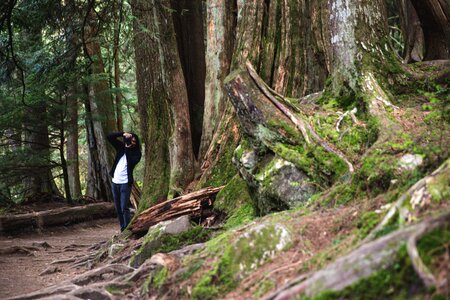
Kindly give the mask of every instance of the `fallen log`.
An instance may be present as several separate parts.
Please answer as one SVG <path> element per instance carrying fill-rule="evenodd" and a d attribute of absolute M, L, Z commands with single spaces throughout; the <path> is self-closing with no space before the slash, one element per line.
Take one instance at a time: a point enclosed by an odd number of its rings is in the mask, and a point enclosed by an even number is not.
<path fill-rule="evenodd" d="M 223 186 L 215 188 L 210 187 L 181 196 L 155 205 L 139 214 L 132 222 L 129 228 L 133 233 L 141 233 L 147 231 L 151 226 L 163 221 L 169 220 L 184 215 L 190 215 L 194 217 L 200 217 L 203 209 L 204 209 L 212 205 L 215 195 L 224 187 Z"/>
<path fill-rule="evenodd" d="M 103 202 L 80 206 L 60 208 L 49 210 L 24 214 L 1 216 L 0 219 L 0 233 L 8 233 L 30 229 L 42 229 L 45 227 L 70 224 L 88 220 L 111 217 L 115 217 L 115 209 L 112 203 Z"/>

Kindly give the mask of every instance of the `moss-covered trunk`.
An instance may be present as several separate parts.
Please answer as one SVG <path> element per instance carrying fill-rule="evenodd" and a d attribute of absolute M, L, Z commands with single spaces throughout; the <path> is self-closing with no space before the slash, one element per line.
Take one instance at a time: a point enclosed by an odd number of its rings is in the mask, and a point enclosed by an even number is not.
<path fill-rule="evenodd" d="M 134 26 L 135 34 L 134 44 L 137 70 L 138 96 L 142 128 L 146 149 L 145 153 L 146 161 L 143 194 L 143 200 L 140 205 L 141 210 L 156 202 L 165 199 L 181 192 L 193 178 L 194 172 L 194 158 L 192 146 L 188 97 L 182 68 L 177 48 L 177 43 L 170 5 L 170 1 L 135 1 L 132 6 L 133 13 L 136 18 Z"/>

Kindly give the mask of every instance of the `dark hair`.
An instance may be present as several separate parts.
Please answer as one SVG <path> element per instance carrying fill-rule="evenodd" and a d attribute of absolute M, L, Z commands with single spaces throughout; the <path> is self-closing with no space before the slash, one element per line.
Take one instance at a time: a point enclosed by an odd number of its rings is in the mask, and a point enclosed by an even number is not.
<path fill-rule="evenodd" d="M 139 138 L 137 134 L 131 132 L 132 138 L 134 137 L 136 140 L 136 144 L 134 148 L 140 149 L 138 150 L 141 151 L 141 146 Z"/>

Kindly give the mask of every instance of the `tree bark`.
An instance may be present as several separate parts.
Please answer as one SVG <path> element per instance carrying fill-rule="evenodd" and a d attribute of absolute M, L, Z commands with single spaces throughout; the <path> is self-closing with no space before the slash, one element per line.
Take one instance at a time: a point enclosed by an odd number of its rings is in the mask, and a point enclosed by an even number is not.
<path fill-rule="evenodd" d="M 88 134 L 91 138 L 91 144 L 97 151 L 99 164 L 90 169 L 97 169 L 99 176 L 97 178 L 100 182 L 101 199 L 112 201 L 111 183 L 109 173 L 112 164 L 113 154 L 106 140 L 106 135 L 110 132 L 117 131 L 113 100 L 109 91 L 109 85 L 105 75 L 104 67 L 100 45 L 97 39 L 99 27 L 97 27 L 95 13 L 90 10 L 84 38 L 85 44 L 85 53 L 90 62 L 89 70 L 88 71 L 92 78 L 88 85 L 89 93 L 89 111 L 91 119 L 92 130 Z M 92 154 L 90 163 L 98 164 Z"/>
<path fill-rule="evenodd" d="M 189 106 L 190 124 L 192 136 L 192 143 L 194 155 L 198 157 L 202 132 L 203 115 L 205 98 L 205 56 L 204 33 L 204 22 L 202 8 L 203 0 L 171 0 L 171 6 L 175 11 L 173 15 L 174 28 L 177 41 L 179 57 L 183 71 L 187 93 Z"/>
<path fill-rule="evenodd" d="M 223 81 L 229 72 L 234 44 L 234 34 L 236 19 L 235 15 L 236 5 L 236 1 L 217 0 L 219 1 L 207 1 L 206 14 L 206 48 L 205 57 L 206 63 L 205 98 L 202 131 L 200 151 L 199 157 L 202 163 L 206 160 L 205 156 L 211 144 L 213 137 L 219 126 L 219 120 L 221 120 L 226 106 L 226 96 L 223 87 Z"/>
<path fill-rule="evenodd" d="M 444 0 L 410 0 L 415 9 L 421 23 L 425 42 L 425 55 L 424 60 L 450 59 L 450 9 L 448 1 Z"/>
<path fill-rule="evenodd" d="M 67 147 L 66 151 L 67 161 L 67 167 L 69 184 L 70 188 L 70 192 L 72 199 L 78 199 L 81 195 L 81 189 L 79 167 L 78 144 L 78 109 L 77 88 L 77 84 L 72 82 L 67 97 L 67 113 L 68 117 L 67 126 Z"/>
<path fill-rule="evenodd" d="M 404 38 L 404 50 L 403 54 L 404 62 L 407 63 L 422 61 L 424 57 L 424 36 L 422 28 L 416 11 L 410 0 L 402 0 L 400 4 L 400 13 L 402 30 Z"/>
<path fill-rule="evenodd" d="M 52 172 L 53 167 L 50 158 L 50 144 L 47 113 L 47 101 L 45 92 L 32 90 L 28 93 L 32 96 L 25 99 L 25 106 L 26 116 L 24 119 L 24 147 L 30 150 L 30 154 L 33 158 L 30 168 L 23 181 L 25 193 L 23 198 L 32 197 L 34 194 L 42 192 L 57 195 L 61 195 L 55 183 Z M 41 26 L 24 31 L 24 38 L 30 47 L 39 47 L 42 43 Z"/>
<path fill-rule="evenodd" d="M 23 230 L 36 229 L 42 229 L 46 227 L 62 225 L 100 218 L 110 218 L 115 216 L 115 209 L 113 203 L 97 203 L 88 205 L 55 209 L 38 212 L 0 217 L 0 233 L 6 233 Z"/>
<path fill-rule="evenodd" d="M 120 50 L 119 46 L 120 38 L 120 30 L 122 19 L 122 14 L 123 4 L 122 0 L 118 0 L 113 2 L 115 7 L 117 1 L 120 7 L 114 11 L 114 28 L 113 33 L 114 37 L 113 48 L 114 72 L 115 101 L 115 107 L 117 126 L 117 131 L 123 131 L 122 101 L 123 97 L 120 88 Z"/>
<path fill-rule="evenodd" d="M 135 1 L 132 7 L 136 20 L 134 25 L 135 35 L 135 53 L 137 69 L 138 91 L 138 98 L 141 114 L 142 132 L 147 133 L 144 137 L 146 144 L 146 161 L 143 197 L 146 201 L 141 201 L 140 209 L 153 203 L 181 193 L 182 191 L 193 178 L 194 172 L 194 158 L 192 145 L 188 99 L 185 81 L 178 52 L 170 2 L 169 0 L 160 2 Z"/>
<path fill-rule="evenodd" d="M 129 228 L 134 233 L 146 232 L 151 226 L 160 222 L 176 218 L 183 215 L 200 216 L 203 209 L 211 206 L 216 194 L 224 187 L 211 188 L 208 188 L 193 192 L 158 204 L 140 213 L 138 217 L 134 219 Z"/>

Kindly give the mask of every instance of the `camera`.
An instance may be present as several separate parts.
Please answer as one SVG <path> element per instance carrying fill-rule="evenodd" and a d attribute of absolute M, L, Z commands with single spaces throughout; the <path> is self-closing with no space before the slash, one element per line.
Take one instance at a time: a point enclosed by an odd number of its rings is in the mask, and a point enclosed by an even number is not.
<path fill-rule="evenodd" d="M 126 138 L 128 139 L 124 139 L 124 142 L 127 147 L 128 145 L 128 147 L 132 145 L 132 139 L 130 138 Z"/>

